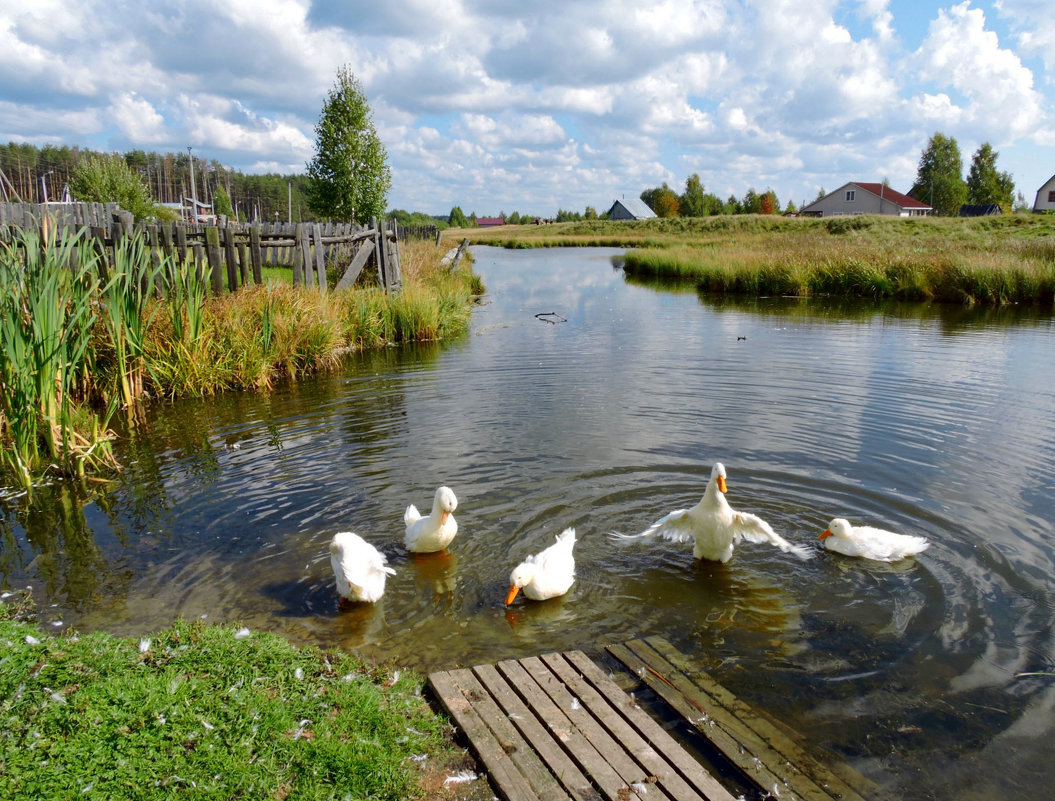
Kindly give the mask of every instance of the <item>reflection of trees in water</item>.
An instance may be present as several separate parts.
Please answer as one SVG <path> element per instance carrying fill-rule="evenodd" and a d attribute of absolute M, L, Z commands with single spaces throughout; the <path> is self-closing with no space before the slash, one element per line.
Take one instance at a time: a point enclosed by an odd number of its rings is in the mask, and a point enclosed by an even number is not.
<path fill-rule="evenodd" d="M 109 512 L 107 498 L 104 494 L 94 495 L 75 482 L 36 487 L 19 506 L 5 510 L 0 520 L 0 576 L 5 587 L 10 585 L 12 577 L 19 576 L 38 588 L 42 585 L 47 600 L 64 603 L 79 612 L 91 606 L 102 592 L 112 592 L 117 585 L 128 581 L 130 576 L 123 572 L 114 572 L 96 542 L 94 533 L 85 516 L 85 507 L 92 503 L 105 513 Z M 128 544 L 118 533 L 114 532 L 122 546 Z"/>

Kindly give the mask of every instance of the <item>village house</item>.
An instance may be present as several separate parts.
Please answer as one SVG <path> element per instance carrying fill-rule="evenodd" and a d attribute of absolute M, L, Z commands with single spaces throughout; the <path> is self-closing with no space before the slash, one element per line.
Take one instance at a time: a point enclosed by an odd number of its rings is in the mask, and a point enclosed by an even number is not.
<path fill-rule="evenodd" d="M 1054 175 L 1038 189 L 1033 209 L 1033 213 L 1039 213 L 1055 211 L 1055 175 Z"/>
<path fill-rule="evenodd" d="M 615 200 L 608 212 L 608 218 L 612 220 L 638 220 L 654 218 L 656 217 L 655 213 L 650 209 L 646 203 L 638 198 L 627 199 Z"/>
<path fill-rule="evenodd" d="M 802 216 L 823 217 L 870 214 L 893 215 L 903 217 L 928 215 L 933 209 L 928 205 L 879 183 L 850 182 L 801 209 L 798 213 Z"/>

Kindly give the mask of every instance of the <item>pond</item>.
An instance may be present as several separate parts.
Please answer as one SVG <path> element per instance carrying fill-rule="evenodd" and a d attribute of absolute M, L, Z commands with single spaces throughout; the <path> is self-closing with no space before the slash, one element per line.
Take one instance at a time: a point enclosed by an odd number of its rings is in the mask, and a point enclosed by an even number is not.
<path fill-rule="evenodd" d="M 680 288 L 629 282 L 618 265 L 618 251 L 602 249 L 519 251 L 476 248 L 476 267 L 489 289 L 466 339 L 358 355 L 342 373 L 297 383 L 266 396 L 239 394 L 153 406 L 124 429 L 118 455 L 126 468 L 103 501 L 87 503 L 40 491 L 27 511 L 6 500 L 0 565 L 5 589 L 32 585 L 45 625 L 139 635 L 183 616 L 279 632 L 293 640 L 427 670 L 663 635 L 734 691 L 835 751 L 901 798 L 978 799 L 1045 797 L 1053 781 L 1055 538 L 1055 324 L 1049 310 L 980 310 L 771 298 L 717 301 Z M 690 546 L 659 539 L 616 545 L 610 532 L 638 533 L 666 512 L 696 503 L 717 460 L 726 464 L 730 504 L 760 516 L 815 555 L 805 562 L 767 545 L 742 543 L 728 564 L 692 562 Z M 395 571 L 380 602 L 339 611 L 326 547 L 333 532 L 352 529 L 382 549 Z M 560 600 L 504 606 L 510 569 L 570 525 L 577 529 L 577 582 Z M 919 557 L 890 565 L 823 552 L 817 536 L 834 516 L 928 537 L 933 545 Z M 459 532 L 447 554 L 411 557 L 402 549 L 403 511 L 410 502 L 426 510 L 441 483 L 457 493 Z"/>

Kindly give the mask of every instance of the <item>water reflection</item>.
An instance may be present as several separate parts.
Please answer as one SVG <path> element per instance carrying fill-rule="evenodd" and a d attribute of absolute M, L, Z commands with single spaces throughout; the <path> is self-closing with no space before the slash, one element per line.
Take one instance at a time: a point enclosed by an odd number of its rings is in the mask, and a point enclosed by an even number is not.
<path fill-rule="evenodd" d="M 1055 335 L 1052 319 L 1036 309 L 985 310 L 813 300 L 708 298 L 625 281 L 607 251 L 514 252 L 478 249 L 477 267 L 490 290 L 469 336 L 457 342 L 378 351 L 353 358 L 343 374 L 293 384 L 268 396 L 232 395 L 155 406 L 124 430 L 119 455 L 126 469 L 100 497 L 58 487 L 25 506 L 8 500 L 0 521 L 0 569 L 5 587 L 33 584 L 39 606 L 68 625 L 137 635 L 182 617 L 227 621 L 426 670 L 662 634 L 740 694 L 841 753 L 901 798 L 999 798 L 1046 791 L 1055 774 L 1042 744 L 1052 734 L 1051 678 L 1019 674 L 1051 671 L 1055 658 L 1052 612 L 1055 595 L 1055 400 L 1050 391 Z M 817 551 L 806 563 L 762 545 L 742 544 L 729 564 L 692 563 L 690 547 L 664 542 L 613 548 L 609 531 L 638 532 L 666 511 L 695 504 L 717 459 L 729 468 L 729 502 L 760 515 L 787 538 Z M 353 530 L 384 551 L 395 572 L 380 603 L 338 610 L 326 545 L 338 530 Z M 577 528 L 577 580 L 566 597 L 505 608 L 510 569 L 569 525 Z M 873 564 L 824 552 L 815 538 L 835 515 L 928 537 L 934 545 L 919 558 L 895 565 Z M 447 555 L 409 556 L 402 547 L 403 509 L 429 498 L 440 483 L 459 494 L 459 533 Z M 567 323 L 542 323 L 539 312 L 557 312 Z M 1006 760 L 998 776 L 985 769 L 989 759 Z"/>

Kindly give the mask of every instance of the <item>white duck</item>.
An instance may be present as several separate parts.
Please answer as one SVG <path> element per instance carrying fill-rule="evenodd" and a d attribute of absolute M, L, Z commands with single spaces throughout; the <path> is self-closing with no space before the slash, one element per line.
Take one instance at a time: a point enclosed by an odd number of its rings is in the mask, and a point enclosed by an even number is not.
<path fill-rule="evenodd" d="M 457 506 L 457 500 L 451 488 L 440 486 L 435 493 L 431 513 L 423 518 L 413 504 L 407 507 L 403 518 L 406 526 L 404 543 L 409 552 L 426 553 L 440 551 L 447 547 L 457 533 L 458 526 L 453 514 Z"/>
<path fill-rule="evenodd" d="M 342 599 L 359 602 L 375 602 L 383 596 L 387 575 L 394 575 L 395 571 L 386 565 L 386 557 L 372 545 L 353 532 L 340 532 L 335 534 L 329 546 L 331 563 L 335 578 L 336 588 Z"/>
<path fill-rule="evenodd" d="M 733 510 L 726 499 L 726 473 L 723 463 L 714 463 L 704 495 L 695 507 L 671 512 L 654 523 L 646 530 L 637 535 L 611 534 L 615 540 L 634 540 L 658 534 L 669 540 L 677 542 L 694 541 L 693 559 L 706 559 L 727 562 L 731 559 L 735 546 L 742 541 L 769 543 L 804 560 L 810 558 L 812 552 L 802 546 L 791 544 L 775 532 L 769 524 L 754 514 Z"/>
<path fill-rule="evenodd" d="M 930 544 L 928 540 L 921 536 L 900 534 L 868 526 L 852 526 L 846 519 L 836 518 L 830 522 L 827 529 L 819 536 L 827 549 L 849 556 L 860 557 L 882 561 L 893 562 L 920 553 L 928 548 Z"/>
<path fill-rule="evenodd" d="M 565 594 L 574 582 L 574 560 L 572 551 L 576 541 L 575 528 L 568 528 L 556 537 L 556 542 L 537 554 L 529 556 L 514 569 L 510 576 L 510 586 L 505 602 L 507 606 L 511 604 L 521 588 L 529 599 L 541 601 Z"/>

